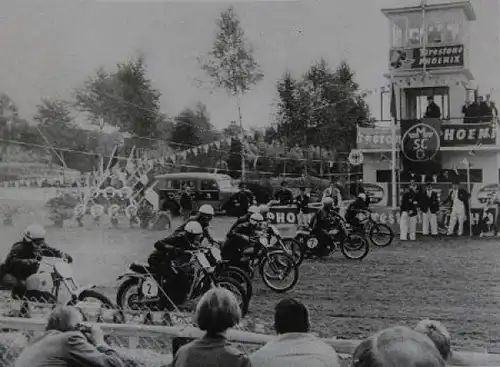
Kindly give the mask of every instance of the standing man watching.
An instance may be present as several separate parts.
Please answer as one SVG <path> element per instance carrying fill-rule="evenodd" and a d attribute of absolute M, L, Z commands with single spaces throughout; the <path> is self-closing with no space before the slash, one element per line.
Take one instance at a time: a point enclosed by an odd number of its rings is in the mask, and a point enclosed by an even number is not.
<path fill-rule="evenodd" d="M 429 225 L 432 237 L 438 235 L 437 217 L 437 213 L 439 210 L 439 200 L 437 192 L 432 189 L 432 183 L 428 182 L 425 189 L 421 191 L 418 200 L 418 205 L 422 213 L 423 225 L 423 235 L 429 235 Z"/>

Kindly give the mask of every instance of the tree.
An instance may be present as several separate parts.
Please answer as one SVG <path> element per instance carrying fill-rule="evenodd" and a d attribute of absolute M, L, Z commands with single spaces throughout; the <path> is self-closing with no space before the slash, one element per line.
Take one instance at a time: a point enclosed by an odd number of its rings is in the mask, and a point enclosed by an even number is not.
<path fill-rule="evenodd" d="M 96 75 L 86 80 L 83 86 L 76 90 L 76 107 L 80 110 L 88 113 L 92 122 L 102 127 L 103 122 L 115 127 L 122 132 L 126 132 L 139 137 L 147 137 L 152 138 L 156 137 L 158 125 L 161 121 L 159 100 L 162 93 L 152 87 L 151 81 L 146 76 L 147 72 L 143 57 L 139 57 L 124 63 L 118 64 L 116 71 L 110 73 L 101 68 L 97 70 Z"/>
<path fill-rule="evenodd" d="M 171 140 L 179 145 L 178 147 L 182 150 L 188 149 L 191 147 L 213 142 L 217 136 L 216 132 L 214 131 L 205 105 L 198 103 L 194 109 L 188 108 L 184 109 L 175 119 L 176 123 L 172 132 Z"/>
<path fill-rule="evenodd" d="M 226 137 L 236 138 L 240 138 L 243 132 L 241 127 L 240 127 L 236 121 L 231 121 L 229 125 L 225 128 L 223 129 L 222 134 Z"/>
<path fill-rule="evenodd" d="M 224 90 L 230 95 L 236 98 L 238 112 L 238 116 L 240 127 L 243 126 L 240 100 L 250 88 L 261 80 L 264 76 L 253 56 L 253 49 L 251 45 L 244 37 L 244 32 L 239 19 L 232 6 L 223 11 L 217 21 L 217 32 L 213 46 L 206 59 L 202 63 L 201 67 L 211 79 L 216 87 Z"/>

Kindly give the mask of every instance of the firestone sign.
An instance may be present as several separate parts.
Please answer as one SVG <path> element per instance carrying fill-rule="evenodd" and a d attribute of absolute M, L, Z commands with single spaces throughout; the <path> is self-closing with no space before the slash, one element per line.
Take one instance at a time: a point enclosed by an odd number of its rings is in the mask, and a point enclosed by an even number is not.
<path fill-rule="evenodd" d="M 386 148 L 390 149 L 392 145 L 392 134 L 391 129 L 387 128 L 358 128 L 357 139 L 357 149 L 382 149 Z M 398 144 L 400 141 L 400 132 L 398 127 L 396 133 L 396 143 Z"/>
<path fill-rule="evenodd" d="M 426 68 L 439 68 L 460 67 L 464 66 L 464 45 L 455 45 L 453 46 L 441 46 L 422 48 L 394 49 L 390 51 L 390 69 L 403 71 L 408 70 L 422 69 L 425 63 Z"/>

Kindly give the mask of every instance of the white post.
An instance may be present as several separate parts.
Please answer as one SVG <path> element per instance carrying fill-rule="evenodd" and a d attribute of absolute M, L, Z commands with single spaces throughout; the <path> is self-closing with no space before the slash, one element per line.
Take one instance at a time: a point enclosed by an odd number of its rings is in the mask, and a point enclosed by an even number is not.
<path fill-rule="evenodd" d="M 397 186 L 397 168 L 396 163 L 397 159 L 396 154 L 396 132 L 397 116 L 393 116 L 392 120 L 391 129 L 391 170 L 392 176 L 391 180 L 392 184 L 392 209 L 397 209 L 397 193 L 398 195 Z M 391 100 L 393 96 L 394 80 L 392 71 L 391 72 Z M 395 92 L 394 97 L 395 99 Z"/>
<path fill-rule="evenodd" d="M 469 198 L 472 192 L 471 188 L 470 175 L 470 163 L 468 159 L 466 159 L 467 169 L 467 186 L 468 194 Z M 469 218 L 469 236 L 472 237 L 472 220 L 471 203 L 469 199 L 468 198 L 469 204 L 468 206 L 469 210 L 469 214 L 468 212 Z"/>

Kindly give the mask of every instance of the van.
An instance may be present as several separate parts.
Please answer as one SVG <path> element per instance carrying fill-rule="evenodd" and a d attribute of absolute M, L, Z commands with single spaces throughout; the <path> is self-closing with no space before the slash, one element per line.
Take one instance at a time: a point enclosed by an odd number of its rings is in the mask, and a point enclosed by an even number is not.
<path fill-rule="evenodd" d="M 160 175 L 155 177 L 157 184 L 154 189 L 159 194 L 160 207 L 164 202 L 166 207 L 176 216 L 179 211 L 178 203 L 183 189 L 187 185 L 191 188 L 195 205 L 198 207 L 204 204 L 209 204 L 213 206 L 216 212 L 222 212 L 225 205 L 238 190 L 229 175 L 201 172 L 186 172 L 184 173 L 172 173 Z"/>

